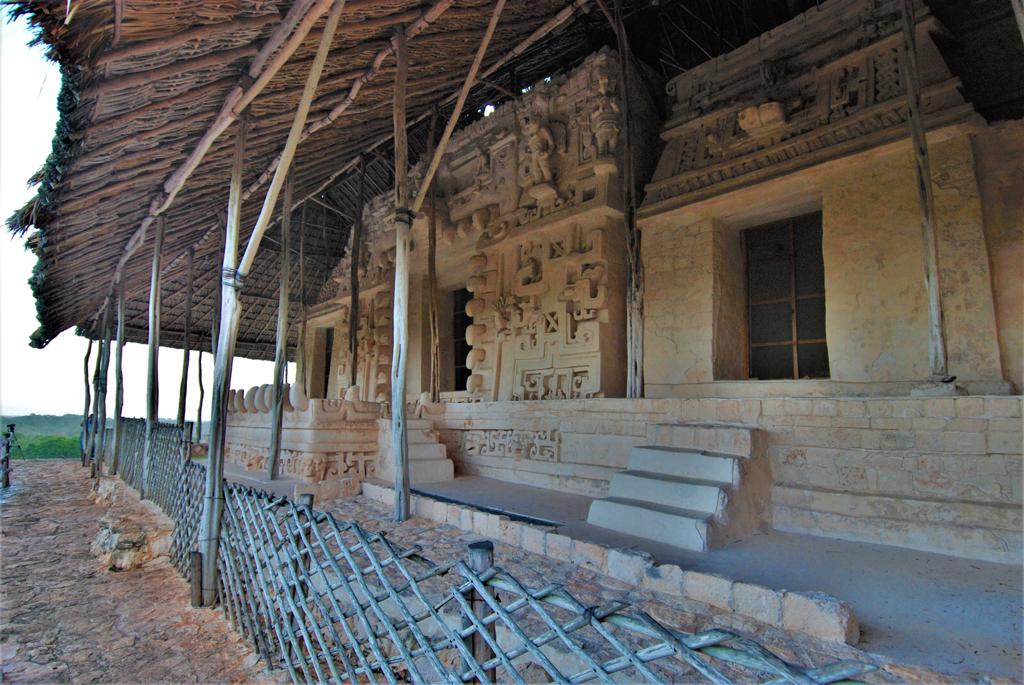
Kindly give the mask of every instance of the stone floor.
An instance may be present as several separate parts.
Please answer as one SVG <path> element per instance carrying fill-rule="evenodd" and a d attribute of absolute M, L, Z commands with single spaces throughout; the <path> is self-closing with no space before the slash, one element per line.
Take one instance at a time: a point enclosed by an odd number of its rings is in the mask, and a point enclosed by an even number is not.
<path fill-rule="evenodd" d="M 639 549 L 652 555 L 657 561 L 779 589 L 824 592 L 851 603 L 862 628 L 860 648 L 886 657 L 969 678 L 985 674 L 1018 680 L 1022 677 L 1022 567 L 989 563 L 895 547 L 771 531 L 708 553 L 697 553 L 587 525 L 586 518 L 591 498 L 475 476 L 460 476 L 451 481 L 414 486 L 415 491 L 445 500 L 468 504 L 506 515 L 526 515 L 559 524 L 559 531 L 571 537 L 615 547 Z"/>
<path fill-rule="evenodd" d="M 106 508 L 89 502 L 90 479 L 76 460 L 15 461 L 12 487 L 0 494 L 0 682 L 37 683 L 234 683 L 266 680 L 248 646 L 233 633 L 219 611 L 190 608 L 187 584 L 164 558 L 128 572 L 109 572 L 89 551 Z"/>

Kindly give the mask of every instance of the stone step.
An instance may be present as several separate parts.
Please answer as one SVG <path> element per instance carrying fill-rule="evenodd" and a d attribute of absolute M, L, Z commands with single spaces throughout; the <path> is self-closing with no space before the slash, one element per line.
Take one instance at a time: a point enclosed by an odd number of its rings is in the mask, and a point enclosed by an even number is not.
<path fill-rule="evenodd" d="M 668 447 L 705 451 L 722 455 L 745 458 L 749 458 L 755 455 L 761 447 L 757 438 L 758 431 L 749 427 L 731 424 L 684 423 L 686 424 L 651 424 L 647 431 L 647 439 L 652 444 Z"/>
<path fill-rule="evenodd" d="M 421 461 L 425 461 L 437 459 L 445 459 L 447 455 L 445 445 L 435 442 L 431 443 L 409 443 L 408 450 L 410 462 Z"/>
<path fill-rule="evenodd" d="M 410 459 L 409 467 L 410 473 L 410 484 L 414 485 L 452 480 L 454 476 L 454 466 L 451 460 L 444 458 L 437 459 Z"/>
<path fill-rule="evenodd" d="M 707 539 L 709 517 L 707 513 L 631 499 L 611 497 L 591 502 L 587 523 L 622 533 L 696 551 L 708 551 Z"/>
<path fill-rule="evenodd" d="M 620 499 L 628 499 L 702 512 L 712 515 L 720 509 L 720 501 L 725 495 L 719 483 L 685 478 L 678 478 L 662 474 L 628 470 L 614 475 L 610 484 L 609 497 Z"/>
<path fill-rule="evenodd" d="M 409 427 L 407 431 L 407 437 L 409 445 L 416 444 L 420 444 L 437 443 L 437 433 L 432 429 L 424 429 Z"/>
<path fill-rule="evenodd" d="M 716 482 L 722 485 L 736 484 L 738 467 L 735 457 L 719 455 L 705 451 L 657 446 L 638 446 L 631 449 L 628 465 L 629 471 L 640 471 L 665 475 L 680 478 L 692 478 Z"/>

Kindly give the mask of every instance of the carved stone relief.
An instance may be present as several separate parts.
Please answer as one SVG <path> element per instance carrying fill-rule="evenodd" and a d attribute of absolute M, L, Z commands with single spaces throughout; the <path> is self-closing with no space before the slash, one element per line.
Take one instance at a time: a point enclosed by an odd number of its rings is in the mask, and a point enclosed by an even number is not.
<path fill-rule="evenodd" d="M 722 192 L 738 184 L 756 182 L 771 174 L 808 166 L 855 149 L 864 149 L 907 135 L 906 89 L 900 63 L 899 3 L 894 0 L 838 0 L 825 12 L 810 11 L 773 31 L 771 42 L 754 51 L 742 48 L 690 70 L 669 82 L 667 89 L 674 102 L 673 114 L 662 135 L 668 141 L 647 192 L 643 214 L 649 214 L 671 199 L 674 205 Z M 972 116 L 930 35 L 938 24 L 923 12 L 918 16 L 918 46 L 923 89 L 922 105 L 925 115 L 954 122 Z M 801 52 L 790 54 L 785 46 L 801 44 Z"/>
<path fill-rule="evenodd" d="M 603 381 L 602 334 L 613 320 L 621 322 L 620 300 L 613 303 L 609 297 L 609 256 L 605 242 L 605 228 L 585 228 L 572 224 L 506 243 L 471 258 L 472 275 L 466 287 L 475 295 L 466 308 L 473 321 L 466 334 L 472 348 L 466 363 L 472 372 L 466 387 L 473 395 L 499 399 L 523 400 L 562 399 L 602 396 L 609 384 Z M 620 268 L 618 259 L 610 263 Z"/>
<path fill-rule="evenodd" d="M 509 430 L 476 430 L 463 432 L 462 439 L 463 450 L 467 456 L 503 457 L 544 461 L 558 461 L 560 453 L 560 435 L 557 429 L 533 431 L 507 429 Z"/>

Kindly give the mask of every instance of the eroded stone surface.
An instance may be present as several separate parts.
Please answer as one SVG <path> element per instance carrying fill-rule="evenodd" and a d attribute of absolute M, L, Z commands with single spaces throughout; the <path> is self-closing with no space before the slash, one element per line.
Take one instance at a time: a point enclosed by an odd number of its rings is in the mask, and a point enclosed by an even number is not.
<path fill-rule="evenodd" d="M 0 562 L 0 658 L 0 678 L 5 682 L 229 683 L 270 681 L 257 665 L 254 653 L 229 627 L 220 611 L 190 608 L 187 584 L 163 557 L 126 572 L 112 572 L 90 552 L 90 544 L 96 537 L 108 507 L 88 501 L 91 484 L 87 471 L 71 460 L 19 462 L 15 487 L 0 497 L 0 542 L 3 552 Z M 119 517 L 126 522 L 133 513 L 141 522 L 154 514 L 124 492 L 123 487 L 117 494 Z"/>

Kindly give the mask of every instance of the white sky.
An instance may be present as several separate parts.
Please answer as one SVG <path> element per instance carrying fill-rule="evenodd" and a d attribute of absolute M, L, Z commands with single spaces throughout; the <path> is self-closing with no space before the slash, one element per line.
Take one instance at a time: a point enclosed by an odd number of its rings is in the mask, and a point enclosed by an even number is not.
<path fill-rule="evenodd" d="M 27 282 L 36 259 L 23 248 L 23 239 L 12 239 L 5 227 L 0 236 L 0 415 L 82 413 L 83 403 L 83 361 L 87 341 L 74 335 L 72 330 L 65 331 L 41 351 L 31 348 L 28 343 L 30 334 L 38 327 L 33 296 Z M 56 99 L 60 85 L 59 67 L 44 58 L 42 48 L 27 48 L 31 36 L 24 20 L 8 24 L 5 10 L 0 7 L 0 222 L 5 220 L 31 197 L 35 190 L 26 187 L 26 180 L 42 165 L 50 151 L 57 118 Z M 127 343 L 124 356 L 125 396 L 124 415 L 144 417 L 146 396 L 146 345 Z M 169 418 L 176 417 L 182 358 L 182 351 L 162 347 L 159 356 L 159 416 Z M 235 358 L 232 387 L 246 387 L 272 381 L 272 363 Z M 191 355 L 187 418 L 194 420 L 198 399 L 196 376 L 197 352 Z M 204 418 L 208 418 L 212 381 L 213 358 L 205 353 L 203 361 L 205 399 Z M 108 417 L 113 409 L 113 354 L 108 389 Z M 94 345 L 91 364 L 95 362 L 98 346 Z"/>

